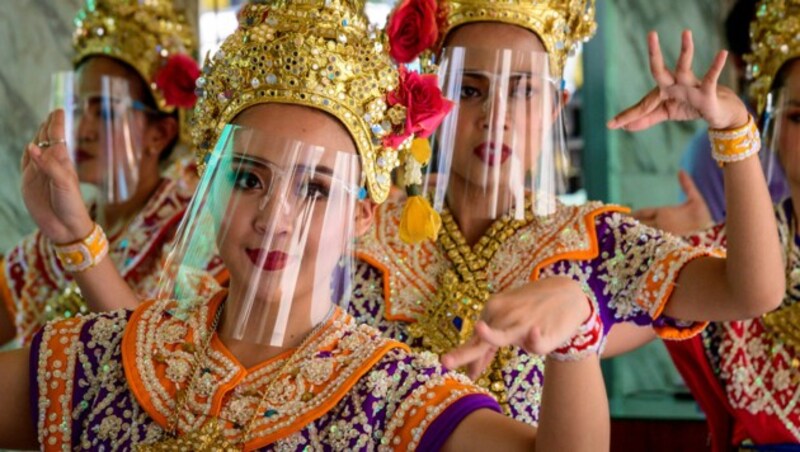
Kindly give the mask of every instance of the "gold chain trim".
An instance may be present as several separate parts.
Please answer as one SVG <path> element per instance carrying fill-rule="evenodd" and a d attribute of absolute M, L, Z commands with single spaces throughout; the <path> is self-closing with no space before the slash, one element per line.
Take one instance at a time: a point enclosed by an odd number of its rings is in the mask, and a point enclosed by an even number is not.
<path fill-rule="evenodd" d="M 510 215 L 506 215 L 494 222 L 477 243 L 471 249 L 449 210 L 445 208 L 441 214 L 443 229 L 438 242 L 453 265 L 452 269 L 445 270 L 439 278 L 439 288 L 433 303 L 426 307 L 426 312 L 417 322 L 409 326 L 409 335 L 422 341 L 422 349 L 442 354 L 465 343 L 472 336 L 475 324 L 494 290 L 488 279 L 486 267 L 503 244 L 521 228 L 535 220 L 530 206 L 526 205 L 526 216 L 524 220 L 514 220 Z M 489 368 L 476 382 L 481 387 L 489 390 L 507 413 L 509 409 L 507 392 L 502 372 L 513 356 L 513 350 L 509 347 L 503 347 L 497 353 Z"/>

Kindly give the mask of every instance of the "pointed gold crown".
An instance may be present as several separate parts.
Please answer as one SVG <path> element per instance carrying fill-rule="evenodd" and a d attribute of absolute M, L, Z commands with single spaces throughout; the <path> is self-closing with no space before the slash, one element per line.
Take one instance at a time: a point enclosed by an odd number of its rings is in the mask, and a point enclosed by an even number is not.
<path fill-rule="evenodd" d="M 73 21 L 76 27 L 73 38 L 74 56 L 73 61 L 76 65 L 86 58 L 92 56 L 107 56 L 122 61 L 134 69 L 147 84 L 159 110 L 166 113 L 172 113 L 176 108 L 168 104 L 163 93 L 155 83 L 155 76 L 171 55 L 184 54 L 192 57 L 196 51 L 196 46 L 194 34 L 185 17 L 174 9 L 172 0 L 87 0 Z"/>
<path fill-rule="evenodd" d="M 764 0 L 757 5 L 756 16 L 751 25 L 750 31 L 752 44 L 750 53 L 744 57 L 748 64 L 747 75 L 750 82 L 750 94 L 757 105 L 758 111 L 762 114 L 766 104 L 766 100 L 778 72 L 785 63 L 794 58 L 800 58 L 800 0 Z"/>
<path fill-rule="evenodd" d="M 245 5 L 239 14 L 239 27 L 227 38 L 213 58 L 209 58 L 197 83 L 198 100 L 192 133 L 201 172 L 223 127 L 245 108 L 262 103 L 281 103 L 307 106 L 330 113 L 347 128 L 357 146 L 370 196 L 379 203 L 386 199 L 390 188 L 392 170 L 399 165 L 398 149 L 385 147 L 382 140 L 396 125 L 405 122 L 405 112 L 402 107 L 389 107 L 385 96 L 398 85 L 398 73 L 384 48 L 384 36 L 369 30 L 363 0 L 273 0 L 255 2 Z"/>
<path fill-rule="evenodd" d="M 589 40 L 596 31 L 597 25 L 595 21 L 595 0 L 439 0 L 439 8 L 443 17 L 443 25 L 440 30 L 440 42 L 451 31 L 461 25 L 477 22 L 497 22 L 520 26 L 535 33 L 543 42 L 546 50 L 550 56 L 551 75 L 561 79 L 567 58 L 573 54 L 578 44 Z"/>

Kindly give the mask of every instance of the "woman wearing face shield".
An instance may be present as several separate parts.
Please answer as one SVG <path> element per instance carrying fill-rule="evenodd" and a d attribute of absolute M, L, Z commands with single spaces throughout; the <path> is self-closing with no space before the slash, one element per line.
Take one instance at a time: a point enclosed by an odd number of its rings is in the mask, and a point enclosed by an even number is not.
<path fill-rule="evenodd" d="M 76 15 L 74 41 L 74 72 L 58 74 L 53 83 L 53 106 L 64 109 L 65 135 L 55 140 L 51 114 L 32 139 L 22 163 L 22 193 L 26 206 L 40 229 L 5 254 L 0 282 L 3 306 L 0 310 L 0 342 L 15 338 L 26 345 L 46 321 L 93 311 L 136 306 L 138 297 L 152 297 L 170 243 L 188 203 L 197 180 L 192 171 L 181 164 L 182 128 L 187 126 L 188 113 L 195 103 L 194 82 L 200 72 L 191 55 L 195 46 L 193 31 L 179 11 L 175 10 L 170 1 L 104 1 L 89 1 Z M 55 175 L 91 186 L 95 194 L 88 200 L 72 196 L 77 185 L 53 185 L 47 181 Z M 94 262 L 81 259 L 81 243 L 92 236 L 94 245 L 110 258 Z M 61 162 L 52 151 L 64 146 L 68 150 Z M 100 235 L 94 223 L 101 225 L 106 234 Z M 219 273 L 218 260 L 210 264 Z"/>
<path fill-rule="evenodd" d="M 378 208 L 374 229 L 359 241 L 359 295 L 350 306 L 356 317 L 419 349 L 445 354 L 442 362 L 451 367 L 462 367 L 500 400 L 507 415 L 536 425 L 539 407 L 526 402 L 543 387 L 543 368 L 539 348 L 560 347 L 562 360 L 602 351 L 606 333 L 617 322 L 651 326 L 665 339 L 685 339 L 700 332 L 708 320 L 739 319 L 765 312 L 778 304 L 783 282 L 779 277 L 780 251 L 772 226 L 772 216 L 754 214 L 769 211 L 769 198 L 756 159 L 745 159 L 758 150 L 754 129 L 743 106 L 728 89 L 716 83 L 726 55 L 719 54 L 702 81 L 690 71 L 694 45 L 688 32 L 682 36 L 683 49 L 675 70 L 666 69 L 656 35 L 649 36 L 650 66 L 658 87 L 608 124 L 614 129 L 641 130 L 667 120 L 705 119 L 717 133 L 719 149 L 728 152 L 727 128 L 746 138 L 749 145 L 716 157 L 725 162 L 732 224 L 736 224 L 733 251 L 726 260 L 713 248 L 691 246 L 679 239 L 636 222 L 622 207 L 593 202 L 573 208 L 556 202 L 561 169 L 559 112 L 565 96 L 559 88 L 565 59 L 577 43 L 590 37 L 595 29 L 593 1 L 495 2 L 476 0 L 440 1 L 409 0 L 399 4 L 388 24 L 392 56 L 403 62 L 421 56 L 424 67 L 429 60 L 437 65 L 445 96 L 457 105 L 431 140 L 434 156 L 425 170 L 407 169 L 403 183 L 418 210 L 390 202 Z M 574 322 L 585 322 L 575 331 Z"/>
<path fill-rule="evenodd" d="M 352 281 L 352 245 L 371 225 L 376 204 L 388 197 L 391 171 L 411 157 L 410 143 L 426 133 L 421 123 L 435 127 L 450 105 L 442 99 L 434 78 L 394 69 L 386 53 L 382 36 L 369 29 L 362 2 L 299 0 L 255 2 L 242 7 L 239 27 L 206 65 L 193 133 L 202 176 L 168 262 L 157 299 L 143 303 L 134 311 L 119 310 L 50 323 L 36 335 L 31 349 L 0 354 L 0 379 L 7 389 L 0 403 L 8 409 L 0 419 L 0 446 L 57 449 L 218 450 L 452 450 L 596 450 L 608 443 L 608 417 L 596 414 L 607 409 L 597 357 L 551 365 L 558 382 L 546 389 L 540 430 L 502 416 L 496 400 L 462 376 L 443 369 L 432 354 L 414 354 L 404 344 L 382 337 L 377 330 L 357 323 L 345 310 L 355 288 Z M 210 295 L 196 290 L 196 281 L 206 277 L 205 262 L 218 252 L 230 274 L 229 288 Z M 422 96 L 441 107 L 426 111 L 413 110 Z M 564 435 L 565 429 L 581 429 L 581 435 Z M 52 128 L 62 131 L 60 114 Z M 571 390 L 576 384 L 585 390 L 579 395 Z"/>
<path fill-rule="evenodd" d="M 800 442 L 800 420 L 796 406 L 800 396 L 800 344 L 797 331 L 800 320 L 797 301 L 800 297 L 800 255 L 798 251 L 797 215 L 800 199 L 800 48 L 794 38 L 800 28 L 795 19 L 800 12 L 800 2 L 792 1 L 776 6 L 765 2 L 759 3 L 758 10 L 762 11 L 751 24 L 752 50 L 745 58 L 749 65 L 750 91 L 759 111 L 764 143 L 761 160 L 765 174 L 784 173 L 789 186 L 790 196 L 773 207 L 784 265 L 779 274 L 785 280 L 786 288 L 781 305 L 769 313 L 742 321 L 714 322 L 700 335 L 687 341 L 666 344 L 678 369 L 706 415 L 713 449 L 722 451 L 734 447 L 757 450 L 791 450 Z M 732 225 L 729 221 L 707 229 L 702 228 L 713 221 L 698 191 L 691 189 L 688 204 L 644 210 L 640 213 L 656 226 L 680 235 L 695 230 L 685 236 L 692 245 L 730 246 Z M 625 327 L 611 330 L 608 352 L 615 354 L 635 348 L 656 337 L 649 329 Z"/>

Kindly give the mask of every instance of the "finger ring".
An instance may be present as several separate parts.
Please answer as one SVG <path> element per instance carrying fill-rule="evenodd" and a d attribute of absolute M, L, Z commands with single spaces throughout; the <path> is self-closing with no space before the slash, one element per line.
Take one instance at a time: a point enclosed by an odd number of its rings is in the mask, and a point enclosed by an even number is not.
<path fill-rule="evenodd" d="M 46 148 L 59 144 L 65 144 L 67 143 L 66 139 L 61 138 L 63 139 L 52 140 L 52 141 L 48 140 L 40 141 L 36 143 L 38 147 L 42 148 Z"/>

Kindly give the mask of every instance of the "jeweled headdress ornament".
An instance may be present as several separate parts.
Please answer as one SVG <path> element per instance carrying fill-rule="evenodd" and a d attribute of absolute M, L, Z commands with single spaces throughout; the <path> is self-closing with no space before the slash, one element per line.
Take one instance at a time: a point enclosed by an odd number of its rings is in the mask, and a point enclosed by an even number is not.
<path fill-rule="evenodd" d="M 478 22 L 499 22 L 520 26 L 536 34 L 542 41 L 550 57 L 551 72 L 554 77 L 561 78 L 566 60 L 574 51 L 578 44 L 591 38 L 596 31 L 595 12 L 595 0 L 403 0 L 392 14 L 387 28 L 392 46 L 392 55 L 399 61 L 416 58 L 423 50 L 438 51 L 449 32 L 461 25 Z"/>
<path fill-rule="evenodd" d="M 273 0 L 250 2 L 239 12 L 239 27 L 222 45 L 219 51 L 207 62 L 197 83 L 198 102 L 193 131 L 201 171 L 221 131 L 239 113 L 250 106 L 263 103 L 282 103 L 306 106 L 325 111 L 339 120 L 349 130 L 359 152 L 369 194 L 377 203 L 386 200 L 391 184 L 391 172 L 411 155 L 411 143 L 415 137 L 427 137 L 436 127 L 449 109 L 449 104 L 441 96 L 435 78 L 395 69 L 385 49 L 385 35 L 370 29 L 363 10 L 364 0 Z"/>
<path fill-rule="evenodd" d="M 750 82 L 750 93 L 757 106 L 759 112 L 763 112 L 766 105 L 766 100 L 778 72 L 785 63 L 794 58 L 800 58 L 800 0 L 762 0 L 756 8 L 756 19 L 752 22 L 750 30 L 752 45 L 752 51 L 744 57 L 748 64 L 747 75 Z"/>
<path fill-rule="evenodd" d="M 173 7 L 173 0 L 86 0 L 84 6 L 77 14 L 74 20 L 76 28 L 73 38 L 74 55 L 73 62 L 77 65 L 87 57 L 96 56 L 106 56 L 122 61 L 134 69 L 147 84 L 159 110 L 165 113 L 172 113 L 177 108 L 187 109 L 192 108 L 195 100 L 193 83 L 200 72 L 192 55 L 197 51 L 194 34 L 184 15 Z"/>

